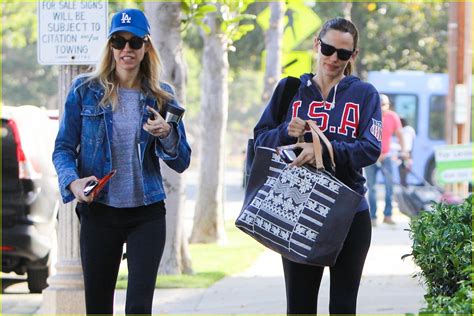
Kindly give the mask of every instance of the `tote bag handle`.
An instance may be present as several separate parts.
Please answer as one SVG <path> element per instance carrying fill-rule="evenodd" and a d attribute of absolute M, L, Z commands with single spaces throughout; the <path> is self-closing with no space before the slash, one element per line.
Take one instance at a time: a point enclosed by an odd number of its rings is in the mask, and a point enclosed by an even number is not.
<path fill-rule="evenodd" d="M 322 150 L 321 141 L 323 141 L 329 153 L 331 162 L 331 167 L 334 172 L 335 170 L 334 154 L 332 146 L 330 142 L 324 134 L 319 128 L 314 121 L 310 120 L 306 121 L 310 128 L 312 134 L 313 142 L 313 147 L 315 155 L 316 167 L 319 170 L 324 169 L 322 154 Z"/>

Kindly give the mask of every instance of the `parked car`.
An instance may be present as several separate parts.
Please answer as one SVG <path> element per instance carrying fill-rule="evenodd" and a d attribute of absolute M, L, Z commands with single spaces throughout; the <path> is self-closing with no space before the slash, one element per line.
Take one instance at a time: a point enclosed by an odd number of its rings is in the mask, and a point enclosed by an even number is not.
<path fill-rule="evenodd" d="M 51 254 L 56 236 L 57 219 L 59 203 L 59 193 L 56 174 L 51 159 L 55 137 L 58 127 L 58 120 L 49 118 L 47 110 L 34 106 L 27 105 L 18 107 L 2 106 L 1 124 L 2 148 L 2 272 L 8 273 L 13 272 L 23 276 L 26 272 L 29 290 L 33 293 L 41 293 L 43 289 L 47 287 L 47 279 L 50 273 L 51 261 Z"/>

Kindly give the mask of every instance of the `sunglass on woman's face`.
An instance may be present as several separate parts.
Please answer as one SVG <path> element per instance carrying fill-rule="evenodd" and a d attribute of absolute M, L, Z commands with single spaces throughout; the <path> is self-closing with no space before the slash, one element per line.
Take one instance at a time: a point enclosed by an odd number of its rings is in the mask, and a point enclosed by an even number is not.
<path fill-rule="evenodd" d="M 129 47 L 135 50 L 141 49 L 146 40 L 143 38 L 135 36 L 129 39 L 128 40 L 120 36 L 116 35 L 111 38 L 111 46 L 115 49 L 121 50 L 125 47 L 127 43 L 129 43 Z"/>
<path fill-rule="evenodd" d="M 337 52 L 337 56 L 340 60 L 345 61 L 349 60 L 354 52 L 355 50 L 354 48 L 352 51 L 344 49 L 336 49 L 334 46 L 324 43 L 320 38 L 319 41 L 321 49 L 321 53 L 326 56 L 330 56 L 334 54 L 334 52 Z"/>

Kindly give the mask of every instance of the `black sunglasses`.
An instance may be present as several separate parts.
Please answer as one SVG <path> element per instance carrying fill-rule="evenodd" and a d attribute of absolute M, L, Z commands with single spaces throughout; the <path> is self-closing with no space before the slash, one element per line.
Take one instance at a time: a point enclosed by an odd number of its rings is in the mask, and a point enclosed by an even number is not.
<path fill-rule="evenodd" d="M 135 36 L 129 39 L 128 40 L 120 36 L 116 35 L 111 38 L 111 46 L 115 49 L 121 50 L 122 49 L 126 46 L 126 43 L 129 43 L 130 48 L 134 49 L 135 50 L 141 49 L 146 40 L 143 38 Z"/>
<path fill-rule="evenodd" d="M 337 56 L 340 60 L 345 61 L 349 60 L 354 52 L 356 52 L 354 48 L 352 51 L 344 49 L 337 49 L 333 46 L 325 43 L 320 39 L 319 40 L 321 49 L 321 53 L 326 56 L 330 56 L 334 54 L 334 52 L 337 52 Z"/>

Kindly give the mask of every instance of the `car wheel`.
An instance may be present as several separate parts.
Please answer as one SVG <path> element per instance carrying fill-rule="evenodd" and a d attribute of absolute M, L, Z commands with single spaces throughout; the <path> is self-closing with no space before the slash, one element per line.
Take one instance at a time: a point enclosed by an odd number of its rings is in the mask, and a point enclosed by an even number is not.
<path fill-rule="evenodd" d="M 44 289 L 48 286 L 47 282 L 47 278 L 48 278 L 50 273 L 50 269 L 48 265 L 47 267 L 37 268 L 33 269 L 33 268 L 28 269 L 27 274 L 27 279 L 28 287 L 31 293 L 41 293 L 43 289 Z"/>

